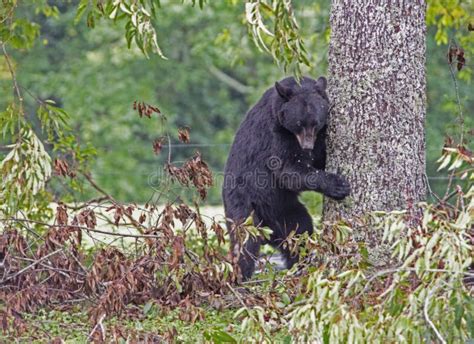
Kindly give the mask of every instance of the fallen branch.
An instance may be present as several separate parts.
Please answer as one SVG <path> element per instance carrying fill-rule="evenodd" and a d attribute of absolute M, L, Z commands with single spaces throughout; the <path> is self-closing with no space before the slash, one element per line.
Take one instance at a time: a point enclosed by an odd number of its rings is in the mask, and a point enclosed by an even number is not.
<path fill-rule="evenodd" d="M 106 197 L 106 199 L 110 200 L 113 204 L 119 204 L 115 199 L 98 185 L 92 178 L 90 174 L 86 173 L 81 173 L 86 179 L 94 189 L 95 189 Z M 125 212 L 124 213 L 124 214 L 132 223 L 135 228 L 142 234 L 144 233 L 144 229 L 147 229 L 142 225 L 130 215 Z"/>
<path fill-rule="evenodd" d="M 106 235 L 123 237 L 140 238 L 154 238 L 158 239 L 163 237 L 156 235 L 138 234 L 134 234 L 120 233 L 111 232 L 95 229 L 90 228 L 76 225 L 67 225 L 49 224 L 44 222 L 28 219 L 9 218 L 8 221 L 21 222 L 25 222 L 37 224 L 46 226 L 51 227 L 68 228 L 72 228 L 79 229 L 86 231 L 98 233 Z"/>
<path fill-rule="evenodd" d="M 27 266 L 11 276 L 8 277 L 0 282 L 3 283 L 4 283 L 18 276 L 27 271 L 36 265 L 46 260 L 52 256 L 64 250 L 61 248 L 57 250 L 56 250 L 37 260 L 31 264 Z"/>

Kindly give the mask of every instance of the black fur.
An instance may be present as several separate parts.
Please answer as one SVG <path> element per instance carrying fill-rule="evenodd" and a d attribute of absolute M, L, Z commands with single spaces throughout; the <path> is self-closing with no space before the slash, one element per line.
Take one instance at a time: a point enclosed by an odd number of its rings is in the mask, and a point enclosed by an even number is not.
<path fill-rule="evenodd" d="M 299 86 L 293 78 L 286 78 L 265 92 L 261 99 L 247 114 L 236 134 L 226 165 L 223 192 L 224 206 L 233 249 L 235 245 L 235 233 L 231 232 L 232 223 L 240 224 L 253 212 L 254 225 L 271 227 L 273 233 L 269 241 L 249 239 L 244 245 L 240 254 L 239 265 L 244 279 L 250 278 L 253 273 L 261 244 L 267 243 L 279 248 L 286 260 L 288 269 L 299 259 L 282 247 L 282 243 L 288 236 L 289 232 L 295 230 L 297 234 L 313 232 L 312 220 L 306 209 L 298 200 L 299 193 L 308 190 L 320 192 L 327 196 L 339 200 L 347 196 L 350 191 L 349 183 L 340 175 L 325 172 L 326 148 L 325 141 L 329 104 L 326 92 L 326 79 L 322 77 L 317 80 L 303 78 Z"/>

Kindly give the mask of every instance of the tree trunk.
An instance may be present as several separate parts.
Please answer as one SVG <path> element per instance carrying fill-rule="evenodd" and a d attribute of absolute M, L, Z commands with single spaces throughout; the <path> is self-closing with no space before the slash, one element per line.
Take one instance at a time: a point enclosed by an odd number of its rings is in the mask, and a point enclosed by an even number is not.
<path fill-rule="evenodd" d="M 329 96 L 334 105 L 329 126 L 327 170 L 338 171 L 347 177 L 351 184 L 351 197 L 343 203 L 325 199 L 324 220 L 331 222 L 339 219 L 350 220 L 373 210 L 385 210 L 405 209 L 411 205 L 424 199 L 426 191 L 424 122 L 426 106 L 425 81 L 425 2 L 421 0 L 333 0 L 331 12 L 331 34 L 329 56 Z M 359 233 L 370 243 L 367 233 Z"/>

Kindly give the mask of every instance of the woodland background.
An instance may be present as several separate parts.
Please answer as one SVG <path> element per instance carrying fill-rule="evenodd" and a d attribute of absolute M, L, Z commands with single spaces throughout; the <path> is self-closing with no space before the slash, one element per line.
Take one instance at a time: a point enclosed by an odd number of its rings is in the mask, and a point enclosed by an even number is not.
<path fill-rule="evenodd" d="M 167 157 L 167 146 L 162 147 L 164 154 L 154 155 L 150 142 L 159 137 L 162 124 L 155 120 L 138 121 L 132 105 L 135 100 L 157 105 L 166 117 L 169 127 L 190 127 L 191 144 L 182 144 L 177 137 L 171 137 L 173 162 L 184 161 L 199 150 L 216 176 L 216 182 L 210 191 L 207 202 L 212 205 L 221 205 L 220 193 L 223 167 L 235 132 L 249 107 L 256 102 L 264 91 L 285 75 L 268 54 L 260 52 L 247 34 L 242 4 L 237 1 L 220 1 L 209 3 L 201 9 L 175 1 L 163 2 L 165 9 L 157 12 L 158 38 L 162 51 L 168 59 L 164 60 L 156 54 L 150 54 L 148 58 L 134 45 L 128 50 L 123 33 L 123 22 L 97 21 L 93 30 L 85 25 L 86 17 L 76 21 L 77 3 L 69 1 L 52 1 L 62 14 L 47 16 L 35 13 L 36 4 L 21 3 L 17 11 L 19 17 L 37 22 L 41 27 L 41 34 L 28 51 L 13 53 L 15 61 L 21 68 L 18 78 L 19 83 L 40 99 L 52 99 L 71 116 L 70 124 L 81 145 L 90 147 L 89 153 L 93 155 L 91 170 L 99 184 L 121 201 L 144 203 L 151 197 L 150 187 L 156 188 L 163 177 L 163 164 Z M 466 11 L 450 12 L 440 19 L 440 9 L 434 1 L 428 16 L 429 28 L 427 38 L 427 91 L 428 107 L 426 124 L 427 172 L 432 189 L 441 193 L 447 184 L 447 176 L 437 172 L 437 162 L 447 133 L 453 135 L 458 124 L 456 96 L 447 62 L 448 40 L 457 34 L 470 37 L 466 26 L 458 30 L 451 21 L 456 22 L 466 15 Z M 330 1 L 300 0 L 295 9 L 313 68 L 302 72 L 316 78 L 326 73 L 329 32 L 328 22 Z M 459 92 L 463 107 L 467 109 L 474 107 L 474 97 L 472 91 L 472 68 L 468 62 L 458 74 Z M 10 76 L 5 64 L 0 64 L 0 108 L 4 108 L 10 98 Z M 84 200 L 91 199 L 90 189 L 79 189 L 69 199 Z M 27 111 L 33 119 L 37 106 L 35 99 L 25 96 Z M 306 200 L 319 209 L 320 196 L 305 195 Z M 55 182 L 51 187 L 62 196 L 66 189 Z M 467 116 L 464 120 L 467 128 L 472 127 L 474 118 Z M 175 192 L 186 198 L 186 190 L 177 188 Z"/>

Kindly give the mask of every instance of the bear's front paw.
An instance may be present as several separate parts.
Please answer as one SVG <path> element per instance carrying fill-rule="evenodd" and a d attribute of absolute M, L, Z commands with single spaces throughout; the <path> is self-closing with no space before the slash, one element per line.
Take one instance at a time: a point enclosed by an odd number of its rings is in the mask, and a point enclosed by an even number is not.
<path fill-rule="evenodd" d="M 325 181 L 325 185 L 322 191 L 327 196 L 332 198 L 336 200 L 341 200 L 350 194 L 350 185 L 346 178 L 340 175 L 328 173 Z"/>

